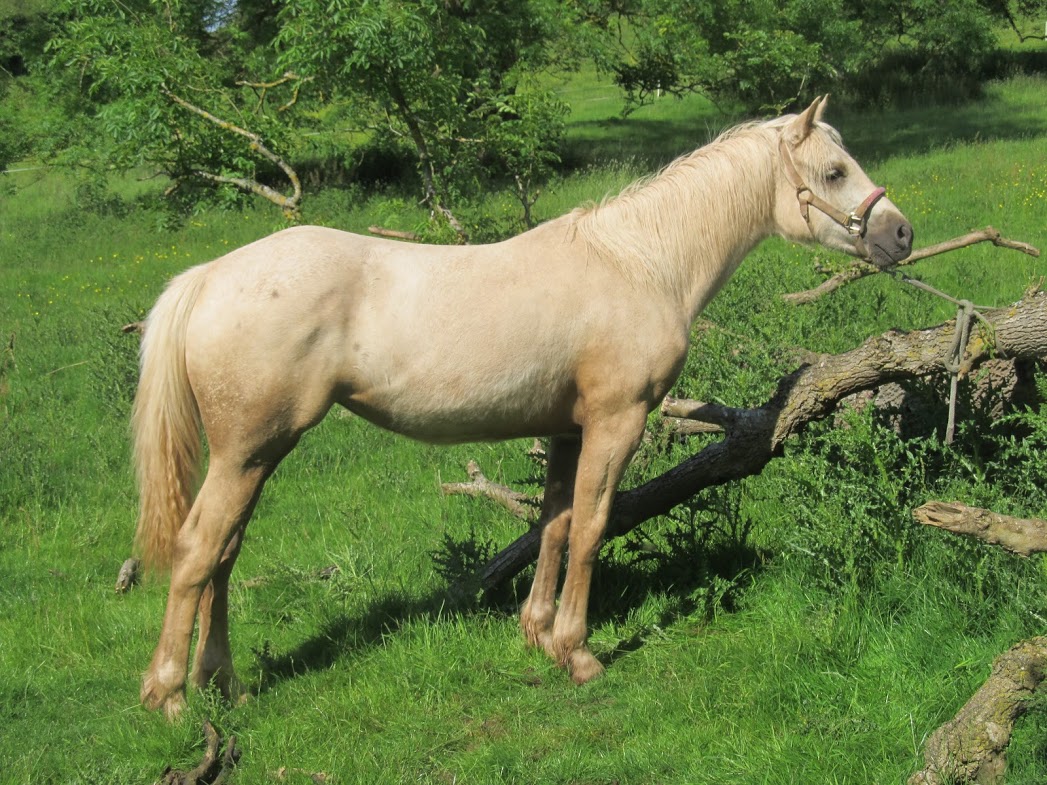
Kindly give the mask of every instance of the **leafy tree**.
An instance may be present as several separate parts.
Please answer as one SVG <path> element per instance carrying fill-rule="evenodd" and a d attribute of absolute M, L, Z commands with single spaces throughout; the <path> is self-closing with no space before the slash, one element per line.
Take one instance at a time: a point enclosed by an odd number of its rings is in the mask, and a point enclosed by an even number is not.
<path fill-rule="evenodd" d="M 503 170 L 522 188 L 525 212 L 533 195 L 532 185 L 555 160 L 566 108 L 534 76 L 552 62 L 553 43 L 563 32 L 554 15 L 556 3 L 533 0 L 495 0 L 483 3 L 466 0 L 302 0 L 284 7 L 278 38 L 283 66 L 312 77 L 333 100 L 350 101 L 360 120 L 378 134 L 405 138 L 417 161 L 425 202 L 463 238 L 467 235 L 452 209 L 462 195 L 480 191 L 484 178 Z"/>
<path fill-rule="evenodd" d="M 279 74 L 262 33 L 254 36 L 232 26 L 227 5 L 219 0 L 136 0 L 115 4 L 99 0 L 70 0 L 65 28 L 51 43 L 54 71 L 80 73 L 80 88 L 91 104 L 83 118 L 78 156 L 98 166 L 122 169 L 149 166 L 172 179 L 172 191 L 183 189 L 185 196 L 196 198 L 200 184 L 216 184 L 258 194 L 281 206 L 292 220 L 297 214 L 302 191 L 296 174 L 286 160 L 301 116 L 293 112 L 304 81 L 293 74 Z M 288 182 L 283 191 L 268 184 L 270 179 L 283 176 Z"/>
<path fill-rule="evenodd" d="M 63 125 L 64 115 L 59 111 L 69 109 L 65 101 L 55 100 L 54 89 L 39 75 L 39 66 L 45 59 L 44 49 L 60 20 L 48 0 L 9 0 L 0 4 L 0 172 L 13 161 L 26 157 L 41 144 L 47 136 L 55 134 Z"/>
<path fill-rule="evenodd" d="M 575 7 L 588 32 L 589 51 L 598 64 L 621 85 L 634 106 L 658 92 L 701 92 L 713 100 L 738 102 L 751 110 L 778 111 L 817 90 L 830 89 L 862 99 L 886 99 L 950 84 L 964 86 L 979 83 L 997 47 L 997 28 L 1006 23 L 1025 38 L 1026 20 L 1047 15 L 1047 1 L 1037 0 L 878 0 L 855 4 L 836 0 L 754 0 L 580 0 Z"/>

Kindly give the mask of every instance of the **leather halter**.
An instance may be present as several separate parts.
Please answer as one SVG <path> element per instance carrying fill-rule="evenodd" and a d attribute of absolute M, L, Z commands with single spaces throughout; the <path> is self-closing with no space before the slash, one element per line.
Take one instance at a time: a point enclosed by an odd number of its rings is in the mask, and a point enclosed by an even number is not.
<path fill-rule="evenodd" d="M 855 239 L 856 249 L 863 255 L 868 256 L 867 250 L 863 241 L 866 232 L 869 212 L 879 199 L 885 196 L 886 188 L 878 187 L 857 207 L 849 213 L 845 213 L 815 194 L 799 174 L 785 139 L 780 138 L 780 151 L 788 180 L 795 189 L 801 213 L 813 237 L 813 229 L 810 222 L 809 207 L 814 207 L 845 228 Z"/>

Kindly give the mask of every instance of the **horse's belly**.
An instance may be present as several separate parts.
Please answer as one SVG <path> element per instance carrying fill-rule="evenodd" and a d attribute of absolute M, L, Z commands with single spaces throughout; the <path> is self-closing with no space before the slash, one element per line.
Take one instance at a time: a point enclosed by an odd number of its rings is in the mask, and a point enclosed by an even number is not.
<path fill-rule="evenodd" d="M 418 379 L 355 391 L 342 402 L 348 409 L 385 428 L 422 441 L 437 443 L 452 443 L 501 440 L 526 436 L 552 435 L 578 430 L 573 418 L 575 398 L 573 383 L 568 378 L 551 379 L 539 374 L 525 374 L 516 370 L 484 378 L 465 376 L 447 378 Z"/>

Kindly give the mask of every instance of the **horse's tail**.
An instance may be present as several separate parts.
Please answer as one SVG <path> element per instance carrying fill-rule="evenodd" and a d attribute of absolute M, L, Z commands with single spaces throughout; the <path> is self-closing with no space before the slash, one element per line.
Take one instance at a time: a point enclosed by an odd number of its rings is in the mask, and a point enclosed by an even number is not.
<path fill-rule="evenodd" d="M 170 568 L 175 536 L 188 515 L 198 485 L 203 449 L 199 408 L 189 382 L 186 366 L 186 336 L 188 320 L 206 277 L 204 266 L 189 270 L 172 280 L 147 317 L 140 353 L 140 378 L 132 414 L 134 458 L 140 497 L 140 508 L 135 543 L 137 552 L 147 568 L 162 571 Z"/>

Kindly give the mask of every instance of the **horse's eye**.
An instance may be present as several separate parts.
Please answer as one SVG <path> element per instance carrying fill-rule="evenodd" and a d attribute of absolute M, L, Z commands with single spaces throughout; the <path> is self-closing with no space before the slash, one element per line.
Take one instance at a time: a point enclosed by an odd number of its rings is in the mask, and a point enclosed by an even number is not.
<path fill-rule="evenodd" d="M 846 171 L 841 167 L 832 167 L 826 174 L 824 179 L 828 182 L 835 182 L 844 179 L 846 176 Z"/>

